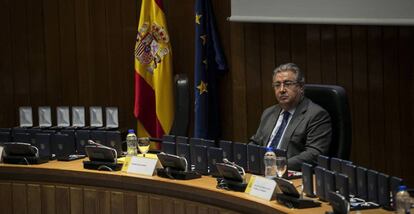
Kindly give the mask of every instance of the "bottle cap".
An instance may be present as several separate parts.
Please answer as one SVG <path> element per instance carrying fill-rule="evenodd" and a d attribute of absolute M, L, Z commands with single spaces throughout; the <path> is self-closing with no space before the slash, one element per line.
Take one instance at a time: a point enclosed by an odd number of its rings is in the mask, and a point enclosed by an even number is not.
<path fill-rule="evenodd" d="M 128 133 L 135 133 L 134 129 L 130 129 L 129 128 Z"/>
<path fill-rule="evenodd" d="M 399 185 L 399 190 L 397 191 L 403 191 L 407 190 L 407 187 L 405 185 L 401 185 L 400 187 Z"/>

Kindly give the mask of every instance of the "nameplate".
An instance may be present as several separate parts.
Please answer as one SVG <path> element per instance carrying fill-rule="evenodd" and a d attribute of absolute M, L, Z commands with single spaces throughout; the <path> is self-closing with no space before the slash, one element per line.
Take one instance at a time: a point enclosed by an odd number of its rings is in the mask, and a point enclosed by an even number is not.
<path fill-rule="evenodd" d="M 245 191 L 245 193 L 247 193 L 253 196 L 264 199 L 270 201 L 271 199 L 276 186 L 276 182 L 274 180 L 268 179 L 260 176 L 256 176 L 252 175 L 250 179 L 247 187 Z"/>
<path fill-rule="evenodd" d="M 132 157 L 126 157 L 122 171 L 124 171 L 128 173 L 132 173 L 137 174 L 151 176 L 154 174 L 156 165 L 158 160 L 153 158 L 141 157 L 134 156 Z"/>

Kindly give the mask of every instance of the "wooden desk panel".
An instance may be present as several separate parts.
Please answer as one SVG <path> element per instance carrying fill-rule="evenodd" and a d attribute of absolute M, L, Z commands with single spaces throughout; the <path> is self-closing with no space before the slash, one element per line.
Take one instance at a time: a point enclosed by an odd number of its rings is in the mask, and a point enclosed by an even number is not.
<path fill-rule="evenodd" d="M 319 208 L 301 210 L 295 209 L 290 209 L 278 204 L 274 201 L 268 201 L 253 197 L 243 193 L 216 189 L 216 179 L 205 175 L 200 179 L 189 180 L 185 181 L 167 179 L 155 176 L 151 177 L 129 174 L 122 172 L 109 172 L 83 169 L 82 159 L 70 162 L 64 162 L 52 161 L 46 164 L 28 166 L 18 165 L 0 164 L 0 206 L 5 213 L 128 213 L 323 213 L 331 208 L 325 203 Z M 384 210 L 376 210 L 375 214 L 385 212 Z"/>

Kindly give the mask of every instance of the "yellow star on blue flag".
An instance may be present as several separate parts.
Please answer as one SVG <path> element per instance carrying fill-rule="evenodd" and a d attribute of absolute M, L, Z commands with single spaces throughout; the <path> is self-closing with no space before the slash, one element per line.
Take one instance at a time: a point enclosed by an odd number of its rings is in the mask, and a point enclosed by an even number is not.
<path fill-rule="evenodd" d="M 218 99 L 218 77 L 227 70 L 227 66 L 222 48 L 219 39 L 219 35 L 216 30 L 213 9 L 211 5 L 211 0 L 195 0 L 195 38 L 194 87 L 195 104 L 194 109 L 195 114 L 194 119 L 194 137 L 208 139 L 219 139 L 220 135 L 220 119 Z"/>
<path fill-rule="evenodd" d="M 208 92 L 207 88 L 208 84 L 203 82 L 202 80 L 199 85 L 196 87 L 199 89 L 199 93 L 200 95 L 204 93 L 207 93 Z"/>
<path fill-rule="evenodd" d="M 195 22 L 198 24 L 200 24 L 200 20 L 202 16 L 201 14 L 196 14 L 195 19 L 196 17 Z"/>

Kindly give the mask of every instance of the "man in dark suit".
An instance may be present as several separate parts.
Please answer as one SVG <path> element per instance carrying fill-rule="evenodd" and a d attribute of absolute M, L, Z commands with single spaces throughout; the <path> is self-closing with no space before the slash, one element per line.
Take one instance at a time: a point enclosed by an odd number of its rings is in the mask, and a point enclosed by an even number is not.
<path fill-rule="evenodd" d="M 250 138 L 251 142 L 263 146 L 287 150 L 288 162 L 288 169 L 300 171 L 302 162 L 315 163 L 318 155 L 327 153 L 329 149 L 329 145 L 331 141 L 332 130 L 330 117 L 327 111 L 304 96 L 304 85 L 305 83 L 303 74 L 297 65 L 290 63 L 279 65 L 273 72 L 273 82 L 272 84 L 278 104 L 272 106 L 268 108 L 263 112 L 258 130 L 255 135 Z"/>

